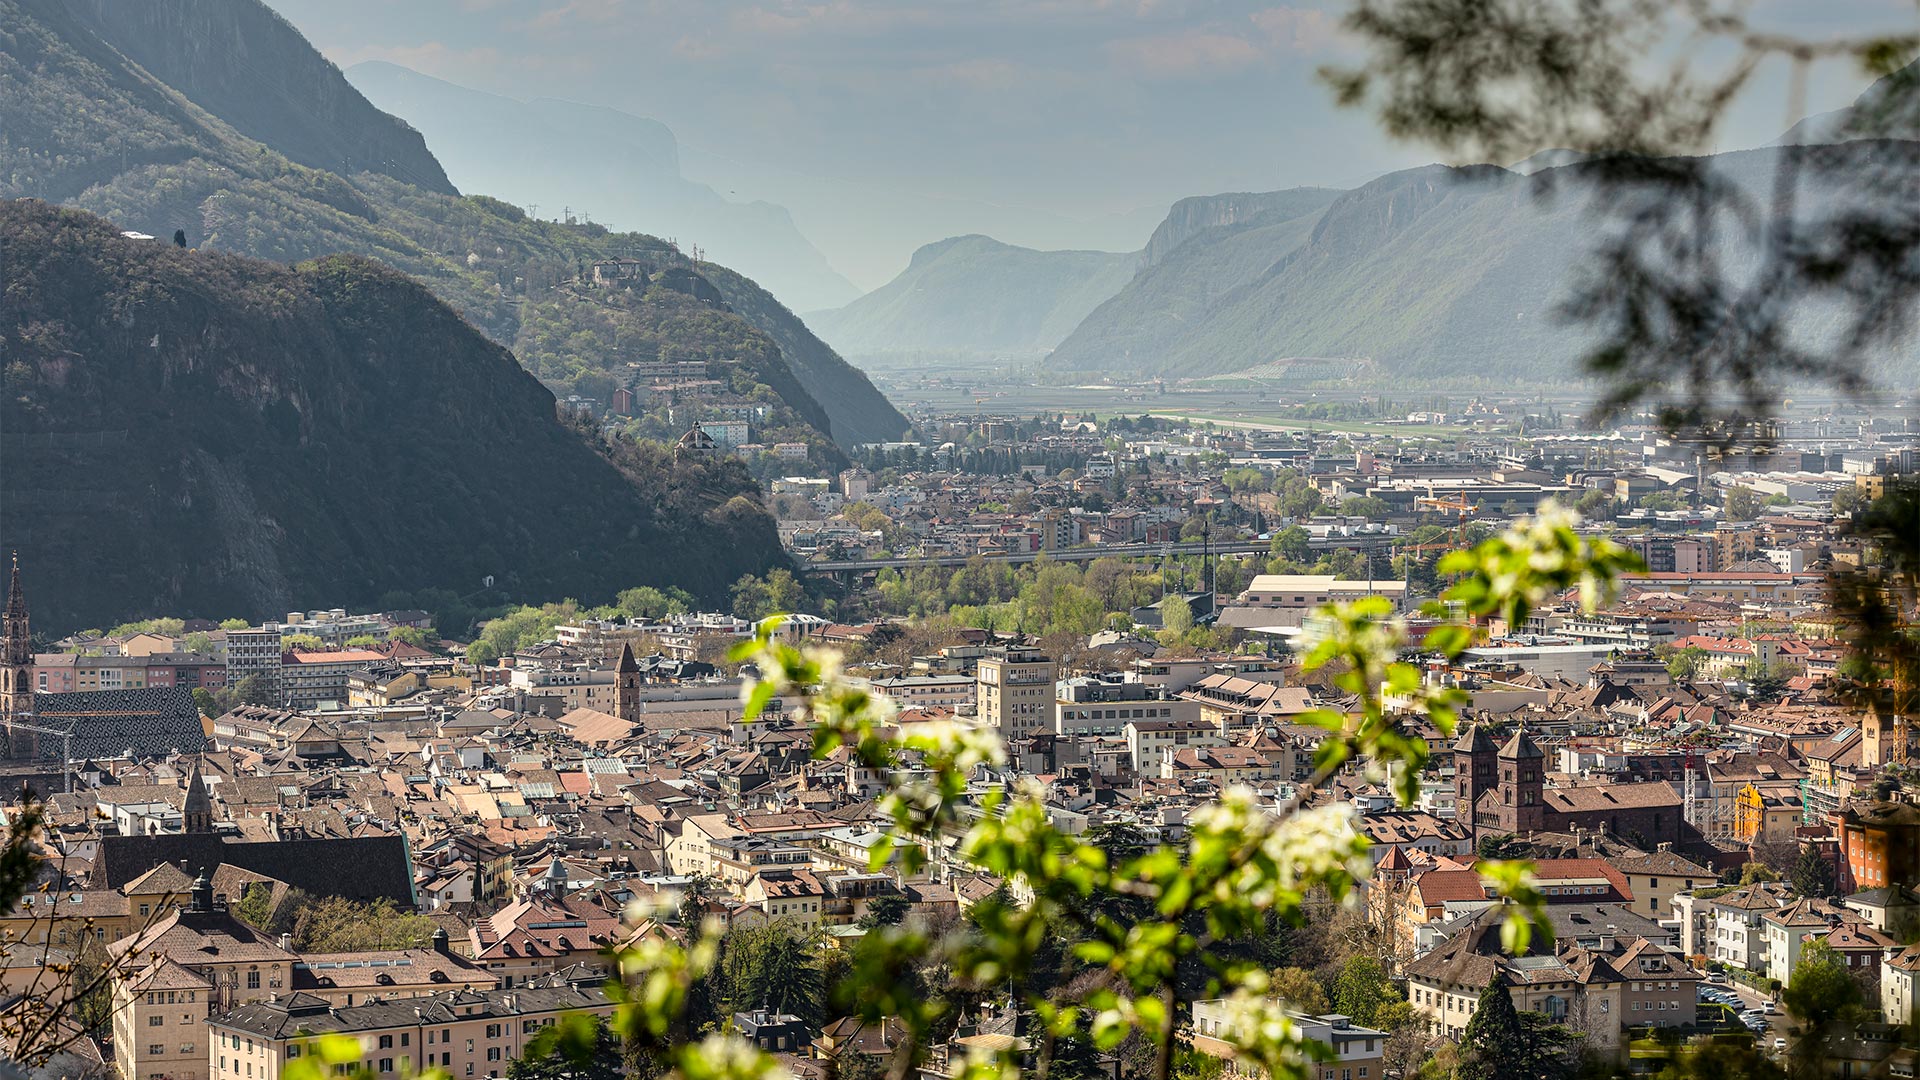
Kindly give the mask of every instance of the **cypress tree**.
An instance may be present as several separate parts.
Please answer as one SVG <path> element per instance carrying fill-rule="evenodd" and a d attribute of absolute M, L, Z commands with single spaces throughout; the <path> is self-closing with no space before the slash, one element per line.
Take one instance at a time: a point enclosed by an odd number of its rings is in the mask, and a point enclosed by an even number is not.
<path fill-rule="evenodd" d="M 1524 1080 L 1515 1067 L 1524 1056 L 1520 1052 L 1525 1037 L 1518 1013 L 1502 977 L 1496 974 L 1492 982 L 1481 994 L 1461 1040 L 1461 1057 L 1455 1080 Z"/>

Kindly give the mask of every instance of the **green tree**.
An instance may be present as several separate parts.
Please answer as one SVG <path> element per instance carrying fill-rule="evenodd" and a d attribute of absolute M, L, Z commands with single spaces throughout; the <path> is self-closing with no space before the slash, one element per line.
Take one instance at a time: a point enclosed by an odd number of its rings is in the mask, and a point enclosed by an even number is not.
<path fill-rule="evenodd" d="M 1349 1016 L 1363 1027 L 1381 1027 L 1381 1013 L 1389 1006 L 1403 1003 L 1404 999 L 1394 989 L 1385 964 L 1375 956 L 1357 954 L 1346 961 L 1333 985 L 1332 1004 L 1336 1012 Z"/>
<path fill-rule="evenodd" d="M 251 625 L 247 620 L 238 618 L 229 618 L 222 620 L 219 624 L 219 628 L 224 631 L 241 630 L 249 629 Z"/>
<path fill-rule="evenodd" d="M 191 690 L 190 695 L 195 705 L 196 710 L 204 716 L 215 717 L 222 715 L 226 710 L 221 708 L 213 692 L 205 687 L 196 687 Z"/>
<path fill-rule="evenodd" d="M 1293 563 L 1306 563 L 1312 559 L 1311 536 L 1305 527 L 1293 525 L 1281 530 L 1273 536 L 1270 546 L 1269 553 L 1272 558 L 1286 560 Z"/>
<path fill-rule="evenodd" d="M 911 906 L 906 896 L 890 893 L 874 897 L 868 902 L 867 909 L 857 924 L 864 930 L 870 931 L 886 926 L 898 926 L 903 922 Z"/>
<path fill-rule="evenodd" d="M 316 953 L 419 948 L 429 945 L 436 925 L 428 916 L 399 911 L 384 897 L 367 904 L 336 896 L 307 900 L 292 918 L 291 933 L 297 950 Z"/>
<path fill-rule="evenodd" d="M 1862 1018 L 1868 1007 L 1864 991 L 1844 960 L 1822 941 L 1804 946 L 1781 997 L 1789 1013 L 1802 1024 L 1803 1031 L 1810 1034 L 1823 1032 L 1836 1025 Z M 1823 1039 L 1802 1037 L 1802 1044 L 1820 1045 Z"/>
<path fill-rule="evenodd" d="M 640 586 L 621 591 L 618 595 L 615 606 L 624 614 L 630 617 L 647 620 L 658 620 L 686 609 L 659 589 L 649 586 Z"/>
<path fill-rule="evenodd" d="M 1758 883 L 1779 881 L 1779 874 L 1764 862 L 1756 859 L 1743 864 L 1739 880 L 1739 884 L 1743 886 Z"/>
<path fill-rule="evenodd" d="M 392 629 L 389 633 L 389 639 L 393 641 L 399 641 L 418 648 L 428 648 L 432 646 L 433 639 L 427 630 L 409 626 L 399 626 Z"/>
<path fill-rule="evenodd" d="M 1510 834 L 1489 834 L 1480 837 L 1476 847 L 1476 852 L 1481 858 L 1498 860 L 1515 858 L 1526 847 L 1514 835 Z"/>
<path fill-rule="evenodd" d="M 263 676 L 251 674 L 242 677 L 233 688 L 238 699 L 243 703 L 259 705 L 274 704 L 274 694 L 270 683 Z"/>
<path fill-rule="evenodd" d="M 1324 987 L 1311 971 L 1299 967 L 1283 967 L 1273 972 L 1271 978 L 1271 993 L 1291 1010 L 1316 1015 L 1327 1014 L 1331 1006 Z"/>
<path fill-rule="evenodd" d="M 468 645 L 465 651 L 466 658 L 469 663 L 477 667 L 486 667 L 491 665 L 499 659 L 500 651 L 493 643 L 485 640 L 476 640 Z"/>
<path fill-rule="evenodd" d="M 1517 1047 L 1516 1075 L 1530 1079 L 1568 1075 L 1579 1063 L 1582 1035 L 1542 1013 L 1521 1010 L 1518 1014 L 1523 1036 Z"/>
<path fill-rule="evenodd" d="M 507 1080 L 627 1080 L 622 1041 L 602 1019 L 584 1013 L 563 1017 L 560 1023 L 546 1029 L 529 1042 L 522 1054 L 507 1065 Z"/>
<path fill-rule="evenodd" d="M 822 967 L 814 944 L 804 937 L 800 928 L 789 920 L 781 919 L 766 923 L 734 927 L 725 937 L 722 954 L 726 1009 L 730 1012 L 764 1008 L 791 1013 L 815 1025 L 824 1019 L 825 989 Z"/>
<path fill-rule="evenodd" d="M 1373 496 L 1356 496 L 1347 499 L 1341 503 L 1339 510 L 1342 515 L 1363 517 L 1370 521 L 1382 521 L 1390 514 L 1390 507 L 1383 499 Z"/>
<path fill-rule="evenodd" d="M 1175 594 L 1169 594 L 1160 605 L 1162 626 L 1163 631 L 1177 638 L 1183 636 L 1195 626 L 1191 604 L 1182 596 Z"/>
<path fill-rule="evenodd" d="M 213 638 L 207 632 L 199 631 L 184 636 L 181 640 L 181 647 L 183 651 L 199 654 L 211 654 L 214 650 Z"/>
<path fill-rule="evenodd" d="M 1723 501 L 1723 509 L 1727 519 L 1733 521 L 1752 521 L 1758 517 L 1762 508 L 1762 504 L 1756 492 L 1743 486 L 1734 486 L 1726 492 Z"/>
<path fill-rule="evenodd" d="M 1836 515 L 1851 515 L 1866 508 L 1869 502 L 1865 494 L 1856 486 L 1849 485 L 1837 489 L 1832 496 L 1832 509 Z"/>
<path fill-rule="evenodd" d="M 1761 700 L 1777 699 L 1786 691 L 1788 683 L 1798 672 L 1790 665 L 1779 661 L 1764 663 L 1757 657 L 1745 666 L 1742 677 L 1748 688 L 1747 693 L 1750 698 Z"/>
<path fill-rule="evenodd" d="M 1604 490 L 1596 488 L 1585 492 L 1574 504 L 1575 510 L 1588 520 L 1596 520 L 1611 519 L 1615 516 L 1616 504 L 1612 494 Z"/>
<path fill-rule="evenodd" d="M 1525 1037 L 1525 1030 L 1504 980 L 1496 978 L 1479 994 L 1476 1007 L 1462 1034 L 1460 1063 L 1456 1073 L 1456 1080 L 1537 1080 L 1534 1074 L 1523 1071 L 1520 1051 Z"/>
<path fill-rule="evenodd" d="M 1679 682 L 1691 682 L 1697 678 L 1701 664 L 1707 654 L 1705 648 L 1691 645 L 1679 648 L 1669 645 L 1663 645 L 1655 648 L 1656 657 L 1662 659 L 1671 678 Z"/>
<path fill-rule="evenodd" d="M 325 642 L 316 635 L 304 633 L 294 633 L 292 634 L 283 634 L 281 638 L 281 648 L 286 651 L 303 650 L 319 650 L 325 648 Z"/>
<path fill-rule="evenodd" d="M 1797 892 L 1806 897 L 1825 898 L 1830 896 L 1837 890 L 1833 865 L 1814 846 L 1802 846 L 1792 868 L 1790 879 Z"/>

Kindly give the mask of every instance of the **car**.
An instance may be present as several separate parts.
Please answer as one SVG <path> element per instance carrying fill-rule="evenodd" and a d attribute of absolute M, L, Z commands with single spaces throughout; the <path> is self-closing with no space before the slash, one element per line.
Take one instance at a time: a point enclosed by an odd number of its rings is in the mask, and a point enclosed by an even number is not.
<path fill-rule="evenodd" d="M 1772 1044 L 1774 1050 L 1779 1051 L 1784 1051 L 1787 1047 L 1787 1040 L 1783 1037 L 1775 1037 Z"/>
<path fill-rule="evenodd" d="M 1706 974 L 1706 982 L 1713 983 L 1723 984 L 1727 982 L 1728 976 L 1722 971 L 1714 971 Z"/>
<path fill-rule="evenodd" d="M 1770 1000 L 1765 1003 L 1764 1009 L 1764 1013 L 1771 1016 L 1779 1014 L 1779 1009 L 1776 1002 Z"/>

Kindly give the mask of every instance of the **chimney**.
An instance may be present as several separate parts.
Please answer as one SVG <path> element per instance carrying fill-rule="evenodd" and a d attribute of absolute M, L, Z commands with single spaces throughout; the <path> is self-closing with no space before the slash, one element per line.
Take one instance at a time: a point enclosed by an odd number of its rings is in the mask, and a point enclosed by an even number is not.
<path fill-rule="evenodd" d="M 431 937 L 431 946 L 434 951 L 442 955 L 451 955 L 449 935 L 443 926 L 435 930 Z"/>
<path fill-rule="evenodd" d="M 290 933 L 283 933 L 279 935 L 279 946 L 282 950 L 291 951 L 293 946 L 293 940 Z"/>

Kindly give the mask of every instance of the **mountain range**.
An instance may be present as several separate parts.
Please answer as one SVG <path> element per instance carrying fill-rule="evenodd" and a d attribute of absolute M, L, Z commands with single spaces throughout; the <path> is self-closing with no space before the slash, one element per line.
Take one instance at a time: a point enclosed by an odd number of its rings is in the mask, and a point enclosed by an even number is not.
<path fill-rule="evenodd" d="M 954 237 L 919 248 L 906 270 L 886 285 L 838 309 L 805 315 L 808 326 L 842 353 L 861 356 L 935 348 L 956 353 L 1041 354 L 1056 346 L 1087 314 L 1131 279 L 1141 255 L 1090 251 L 1041 251 L 1005 244 L 983 235 Z"/>
<path fill-rule="evenodd" d="M 684 249 L 697 245 L 705 257 L 735 268 L 762 285 L 787 306 L 801 311 L 847 303 L 859 293 L 797 229 L 786 209 L 763 201 L 735 202 L 682 175 L 677 139 L 664 124 L 609 108 L 549 99 L 518 101 L 461 86 L 378 60 L 347 68 L 346 79 L 378 108 L 406 120 L 422 133 L 431 151 L 459 185 L 520 204 L 540 203 L 544 215 L 559 218 L 568 208 L 610 225 L 676 238 Z"/>
<path fill-rule="evenodd" d="M 1175 204 L 1124 277 L 1112 270 L 1090 276 L 1060 253 L 1022 253 L 978 236 L 929 245 L 899 279 L 839 310 L 807 315 L 808 323 L 845 351 L 979 352 L 989 328 L 1048 326 L 1024 342 L 1041 351 L 1063 321 L 1098 292 L 1107 291 L 1054 346 L 1042 364 L 1051 371 L 1115 373 L 1127 378 L 1244 375 L 1266 379 L 1417 379 L 1464 385 L 1488 381 L 1572 382 L 1597 332 L 1565 318 L 1566 305 L 1609 227 L 1593 178 L 1609 164 L 1566 151 L 1546 151 L 1510 168 L 1431 166 L 1388 174 L 1352 190 L 1303 189 L 1196 197 Z M 1789 144 L 1828 143 L 1837 166 L 1803 174 L 1800 212 L 1816 215 L 1866 199 L 1887 200 L 1868 177 L 1913 176 L 1911 142 L 1920 132 L 1920 67 L 1876 82 L 1852 108 L 1801 123 L 1776 146 L 1713 155 L 1703 162 L 1714 175 L 1763 202 Z M 1834 312 L 1808 304 L 1795 324 L 1816 335 L 1832 332 Z M 1744 265 L 1757 256 L 1738 239 L 1721 242 L 1716 253 L 1728 266 Z M 1911 381 L 1914 357 L 1895 353 L 1881 357 L 1882 374 Z"/>
<path fill-rule="evenodd" d="M 823 409 L 831 424 L 819 432 L 838 447 L 898 437 L 909 425 L 866 378 L 806 331 L 799 319 L 747 276 L 683 253 L 666 240 L 591 224 L 533 220 L 519 207 L 485 195 L 458 195 L 416 130 L 369 104 L 291 25 L 256 0 L 160 0 L 133 6 L 98 0 L 0 0 L 0 180 L 0 197 L 34 197 L 92 210 L 134 230 L 167 237 L 182 230 L 189 244 L 289 262 L 340 252 L 370 255 L 413 275 L 560 391 L 601 399 L 624 377 L 626 357 L 541 352 L 541 342 L 590 342 L 592 334 L 523 336 L 522 321 L 551 291 L 581 276 L 593 261 L 637 257 L 658 269 L 672 262 L 711 277 L 729 309 L 714 318 L 742 322 L 738 336 L 757 336 L 778 352 L 810 401 L 790 401 L 801 414 Z M 251 94 L 233 80 L 184 75 L 190 94 L 132 59 L 153 54 L 163 70 L 228 65 L 259 84 Z M 323 162 L 342 145 L 359 147 L 362 156 L 345 160 L 349 174 L 300 163 L 295 153 Z M 273 141 L 244 134 L 216 110 L 238 108 L 250 129 Z"/>
<path fill-rule="evenodd" d="M 0 539 L 40 564 L 73 563 L 43 603 L 49 629 L 158 613 L 264 613 L 323 602 L 372 603 L 385 588 L 476 587 L 483 568 L 521 599 L 598 595 L 643 579 L 717 598 L 733 577 L 784 561 L 744 470 L 684 468 L 635 444 L 559 425 L 552 390 L 603 402 L 640 361 L 689 360 L 721 373 L 721 386 L 756 406 L 762 432 L 806 447 L 815 469 L 836 469 L 853 443 L 898 438 L 910 425 L 870 384 L 752 279 L 649 235 L 531 219 L 519 206 L 457 191 L 416 130 L 371 105 L 285 21 L 255 0 L 0 0 L 0 199 L 64 204 L 108 218 L 41 222 L 38 202 L 6 207 L 23 234 L 0 264 L 0 350 L 9 389 L 0 426 L 12 443 L 0 482 Z M 73 470 L 18 455 L 91 435 L 108 439 L 132 488 L 100 475 L 112 458 L 75 457 Z M 226 508 L 197 524 L 247 534 L 209 539 L 205 558 L 192 554 L 172 507 Z M 177 233 L 211 278 L 122 252 L 163 248 Z M 343 254 L 378 260 L 426 289 L 363 262 L 342 277 L 327 260 Z M 30 267 L 77 267 L 58 288 L 20 276 Z M 544 518 L 537 526 L 512 520 L 532 487 Z M 142 539 L 96 567 L 103 539 Z M 406 396 L 413 409 L 355 404 L 360 396 Z M 137 340 L 111 328 L 144 328 L 149 307 L 164 325 Z M 622 285 L 598 289 L 595 265 L 618 267 Z M 493 463 L 490 483 L 448 462 Z M 497 367 L 515 358 L 549 387 Z M 123 262 L 143 268 L 123 285 L 110 272 Z M 200 348 L 169 354 L 168 343 L 198 336 Z M 283 263 L 218 263 L 220 252 Z M 437 444 L 424 459 L 408 439 L 415 434 Z M 108 309 L 65 289 L 99 293 Z"/>

